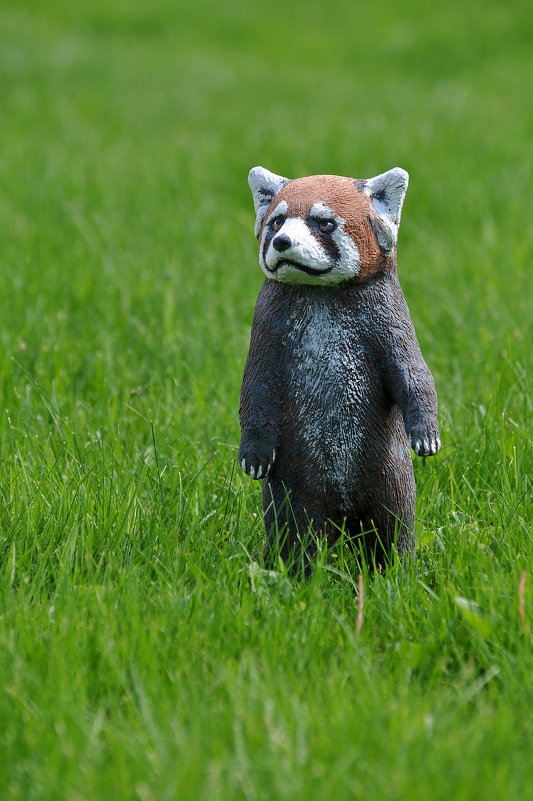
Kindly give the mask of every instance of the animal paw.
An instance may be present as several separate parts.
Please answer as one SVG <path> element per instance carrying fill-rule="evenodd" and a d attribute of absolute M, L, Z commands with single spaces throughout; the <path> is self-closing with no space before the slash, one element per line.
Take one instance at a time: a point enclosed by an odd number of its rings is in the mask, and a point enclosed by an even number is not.
<path fill-rule="evenodd" d="M 261 438 L 250 434 L 245 433 L 242 438 L 238 457 L 239 463 L 243 471 L 249 475 L 252 479 L 262 479 L 269 475 L 276 459 L 276 450 L 272 443 Z"/>
<path fill-rule="evenodd" d="M 410 444 L 415 453 L 419 456 L 430 456 L 435 454 L 439 451 L 441 444 L 438 429 L 436 425 L 422 426 L 413 427 L 409 433 Z"/>

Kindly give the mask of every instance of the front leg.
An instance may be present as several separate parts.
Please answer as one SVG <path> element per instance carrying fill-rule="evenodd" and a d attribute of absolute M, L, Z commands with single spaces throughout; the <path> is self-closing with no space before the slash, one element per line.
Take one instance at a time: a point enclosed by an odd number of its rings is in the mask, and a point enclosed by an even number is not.
<path fill-rule="evenodd" d="M 390 398 L 401 410 L 408 440 L 416 455 L 427 456 L 435 454 L 441 448 L 437 415 L 437 396 L 433 378 L 423 358 L 407 305 L 396 275 L 392 275 L 375 285 L 369 295 L 370 302 L 367 313 L 374 318 L 374 339 L 368 342 L 369 349 L 375 348 L 376 359 L 383 369 L 382 376 Z"/>
<path fill-rule="evenodd" d="M 250 346 L 242 383 L 240 405 L 241 440 L 238 457 L 239 465 L 252 479 L 261 479 L 271 474 L 276 460 L 276 452 L 279 446 L 279 433 L 281 414 L 280 385 L 281 381 L 282 350 L 281 337 L 273 323 L 274 316 L 264 309 L 259 298 L 252 328 Z"/>
<path fill-rule="evenodd" d="M 402 412 L 407 436 L 410 444 L 415 453 L 420 456 L 430 456 L 436 454 L 441 446 L 437 416 L 437 398 L 434 382 L 431 374 L 420 354 L 416 359 L 403 365 L 398 365 L 393 370 L 389 382 L 389 387 Z"/>

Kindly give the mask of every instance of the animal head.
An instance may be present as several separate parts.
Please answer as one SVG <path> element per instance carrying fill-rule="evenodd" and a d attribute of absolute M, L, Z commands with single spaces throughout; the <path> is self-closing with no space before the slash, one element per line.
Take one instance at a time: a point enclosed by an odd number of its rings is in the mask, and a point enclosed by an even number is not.
<path fill-rule="evenodd" d="M 408 173 L 400 168 L 394 168 L 373 178 L 362 180 L 330 175 L 320 175 L 291 180 L 273 173 L 261 167 L 255 167 L 249 173 L 249 184 L 252 191 L 256 213 L 255 233 L 259 241 L 259 263 L 267 278 L 290 283 L 313 284 L 336 284 L 356 279 L 362 282 L 387 264 L 393 264 L 402 207 L 408 183 Z"/>

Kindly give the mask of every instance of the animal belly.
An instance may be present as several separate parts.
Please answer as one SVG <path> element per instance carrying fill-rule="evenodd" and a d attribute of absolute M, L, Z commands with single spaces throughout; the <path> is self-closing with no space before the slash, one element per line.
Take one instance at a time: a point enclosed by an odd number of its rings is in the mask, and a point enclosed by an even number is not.
<path fill-rule="evenodd" d="M 282 440 L 285 464 L 297 473 L 307 492 L 329 499 L 347 509 L 355 492 L 364 461 L 365 426 L 361 419 L 364 408 L 364 383 L 352 376 L 352 381 L 346 381 L 347 375 L 339 376 L 336 371 L 329 372 L 321 370 L 318 375 L 308 371 L 305 382 L 300 381 L 301 376 L 294 376 L 287 395 L 288 404 L 285 431 Z"/>
<path fill-rule="evenodd" d="M 287 342 L 287 362 L 283 377 L 284 384 L 282 394 L 284 402 L 285 422 L 280 451 L 279 478 L 299 476 L 298 484 L 305 487 L 306 494 L 326 495 L 340 505 L 348 507 L 364 468 L 368 425 L 373 426 L 372 416 L 376 398 L 381 399 L 380 382 L 363 344 L 354 331 L 351 318 L 343 323 L 342 316 L 326 303 L 316 302 L 296 311 Z"/>
<path fill-rule="evenodd" d="M 361 443 L 360 430 L 353 419 L 347 419 L 342 415 L 336 416 L 333 411 L 325 417 L 318 416 L 301 422 L 300 432 L 296 436 L 296 452 L 305 466 L 303 470 L 309 486 L 314 486 L 317 492 L 337 494 L 344 499 L 351 494 L 356 476 L 360 470 L 360 447 Z"/>

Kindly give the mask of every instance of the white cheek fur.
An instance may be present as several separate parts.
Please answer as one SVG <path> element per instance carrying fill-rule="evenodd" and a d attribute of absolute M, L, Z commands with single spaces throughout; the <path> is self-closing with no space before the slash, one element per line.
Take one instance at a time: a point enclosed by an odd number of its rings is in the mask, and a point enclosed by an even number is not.
<path fill-rule="evenodd" d="M 345 233 L 342 227 L 345 221 L 342 219 L 342 224 L 333 232 L 332 236 L 338 247 L 341 255 L 340 261 L 343 271 L 350 277 L 357 275 L 360 269 L 360 255 L 357 247 L 351 236 Z"/>

